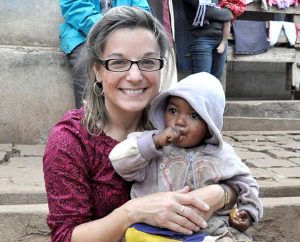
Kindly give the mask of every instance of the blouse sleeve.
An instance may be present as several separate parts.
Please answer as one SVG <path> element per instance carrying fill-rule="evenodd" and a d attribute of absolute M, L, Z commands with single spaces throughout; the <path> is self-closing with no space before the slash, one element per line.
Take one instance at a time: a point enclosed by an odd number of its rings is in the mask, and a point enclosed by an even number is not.
<path fill-rule="evenodd" d="M 90 196 L 91 190 L 87 180 L 88 180 L 88 170 L 84 162 L 86 157 L 84 147 L 81 141 L 78 130 L 70 124 L 70 121 L 62 121 L 55 126 L 52 130 L 45 151 L 43 162 L 44 176 L 49 208 L 49 214 L 47 220 L 47 222 L 52 234 L 52 242 L 70 241 L 73 229 L 78 225 L 91 220 L 91 201 Z"/>

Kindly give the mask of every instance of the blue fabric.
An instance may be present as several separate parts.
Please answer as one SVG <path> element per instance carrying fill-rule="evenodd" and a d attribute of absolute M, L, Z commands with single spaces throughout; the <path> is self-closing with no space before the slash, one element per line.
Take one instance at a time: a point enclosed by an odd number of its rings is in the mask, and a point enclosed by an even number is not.
<path fill-rule="evenodd" d="M 220 42 L 220 37 L 212 36 L 213 37 L 207 36 L 200 36 L 202 37 L 193 36 L 190 49 L 192 57 L 192 72 L 194 73 L 203 72 L 207 72 L 213 75 L 220 80 L 221 80 L 226 59 L 227 50 L 227 46 L 222 54 L 217 53 L 217 48 Z"/>
<path fill-rule="evenodd" d="M 207 234 L 202 234 L 198 233 L 190 235 L 184 235 L 167 229 L 155 227 L 153 226 L 141 223 L 136 223 L 131 226 L 140 231 L 151 234 L 169 237 L 169 238 L 174 239 L 181 240 L 184 242 L 199 242 L 203 241 Z"/>
<path fill-rule="evenodd" d="M 86 41 L 86 37 L 88 34 L 91 28 L 102 16 L 101 11 L 100 0 L 79 0 L 75 1 L 65 0 L 59 0 L 61 12 L 65 22 L 60 25 L 60 47 L 62 51 L 68 54 L 72 52 L 73 49 L 82 43 Z M 120 6 L 124 5 L 129 6 L 137 6 L 145 10 L 150 11 L 150 8 L 146 0 L 112 0 L 112 7 Z"/>
<path fill-rule="evenodd" d="M 269 47 L 267 40 L 267 35 L 265 21 L 253 21 L 241 20 L 237 20 L 233 22 L 233 28 L 235 40 L 235 48 L 234 53 L 237 54 L 257 54 L 262 53 L 267 51 Z"/>

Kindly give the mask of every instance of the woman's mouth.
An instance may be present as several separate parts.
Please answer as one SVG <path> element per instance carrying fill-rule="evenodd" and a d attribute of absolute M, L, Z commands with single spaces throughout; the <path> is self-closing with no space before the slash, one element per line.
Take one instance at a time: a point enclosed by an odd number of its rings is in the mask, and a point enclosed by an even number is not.
<path fill-rule="evenodd" d="M 128 95 L 138 95 L 143 93 L 145 89 L 122 89 L 123 93 L 124 92 Z"/>

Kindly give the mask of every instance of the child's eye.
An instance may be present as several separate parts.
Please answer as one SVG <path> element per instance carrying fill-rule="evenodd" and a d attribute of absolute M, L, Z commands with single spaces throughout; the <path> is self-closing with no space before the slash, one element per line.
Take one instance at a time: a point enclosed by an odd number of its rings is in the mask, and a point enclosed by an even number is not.
<path fill-rule="evenodd" d="M 191 116 L 192 119 L 200 119 L 200 116 L 196 113 L 192 113 Z"/>
<path fill-rule="evenodd" d="M 178 111 L 174 108 L 168 108 L 168 113 L 172 114 L 176 114 L 177 112 Z"/>

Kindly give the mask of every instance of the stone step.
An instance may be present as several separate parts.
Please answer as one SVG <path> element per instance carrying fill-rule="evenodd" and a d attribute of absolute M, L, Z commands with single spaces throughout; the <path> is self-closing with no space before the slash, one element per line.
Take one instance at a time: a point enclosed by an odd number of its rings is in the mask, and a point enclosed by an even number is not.
<path fill-rule="evenodd" d="M 299 143 L 300 139 L 300 131 L 288 132 L 279 131 L 261 132 L 228 132 L 223 133 L 224 139 L 233 146 L 241 159 L 250 167 L 252 175 L 255 177 L 260 187 L 260 197 L 287 197 L 300 196 L 300 147 Z M 23 204 L 46 203 L 44 180 L 42 166 L 42 157 L 45 149 L 45 145 L 22 145 L 0 144 L 0 205 L 7 204 Z"/>
<path fill-rule="evenodd" d="M 50 242 L 50 231 L 46 223 L 46 218 L 48 211 L 48 204 L 35 204 L 33 205 L 29 204 L 26 205 L 0 205 L 0 241 L 5 242 L 10 242 L 14 241 L 23 242 Z"/>
<path fill-rule="evenodd" d="M 227 101 L 225 110 L 224 119 L 224 123 L 223 130 L 235 131 L 261 131 L 292 130 L 300 130 L 300 100 L 277 100 L 275 101 Z"/>
<path fill-rule="evenodd" d="M 282 118 L 267 118 L 245 117 L 239 117 L 226 116 L 224 117 L 223 130 L 226 131 L 287 131 L 300 130 L 300 119 Z"/>
<path fill-rule="evenodd" d="M 300 100 L 277 100 L 259 101 L 255 100 L 251 101 L 233 101 L 227 100 L 225 110 L 225 116 L 234 117 L 240 117 L 271 118 L 300 119 Z"/>
<path fill-rule="evenodd" d="M 58 1 L 48 0 L 31 0 L 29 5 L 27 1 L 21 0 L 0 0 L 0 45 L 13 45 L 53 47 L 58 47 L 59 41 L 59 25 L 62 21 L 62 19 Z"/>
<path fill-rule="evenodd" d="M 64 112 L 74 107 L 74 96 L 70 70 L 65 55 L 56 48 L 44 48 L 5 46 L 0 46 L 0 73 L 0 90 L 4 90 L 1 97 L 0 108 L 1 112 L 0 119 L 0 143 L 42 144 L 46 142 L 47 140 L 50 127 L 60 119 Z"/>
<path fill-rule="evenodd" d="M 255 226 L 248 231 L 253 235 L 253 241 L 258 242 L 298 242 L 300 237 L 300 197 L 281 197 L 279 198 L 263 198 L 262 200 L 264 207 L 264 215 L 261 221 Z"/>
<path fill-rule="evenodd" d="M 252 233 L 254 241 L 259 242 L 287 242 L 298 242 L 300 234 L 299 225 L 300 227 L 300 197 L 282 197 L 278 198 L 263 198 L 262 200 L 264 208 L 264 215 L 261 221 L 255 226 L 248 231 Z M 37 204 L 33 205 L 0 205 L 0 241 L 7 242 L 11 241 L 28 242 L 46 242 L 50 241 L 49 232 L 46 222 L 46 218 L 48 210 L 47 204 Z"/>

